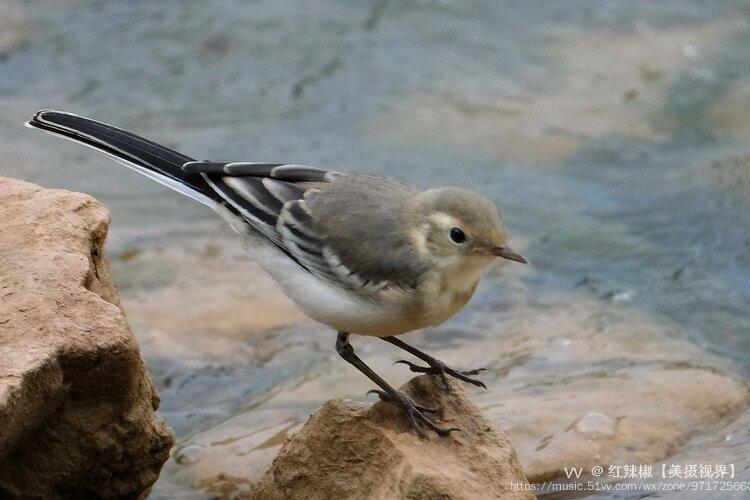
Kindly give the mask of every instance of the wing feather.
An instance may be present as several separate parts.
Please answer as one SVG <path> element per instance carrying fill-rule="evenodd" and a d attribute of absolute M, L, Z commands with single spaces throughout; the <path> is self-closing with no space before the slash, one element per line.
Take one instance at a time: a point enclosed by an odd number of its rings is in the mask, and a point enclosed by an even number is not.
<path fill-rule="evenodd" d="M 233 210 L 241 215 L 249 228 L 265 236 L 310 273 L 346 289 L 375 293 L 398 283 L 388 280 L 376 281 L 360 277 L 355 269 L 343 262 L 330 245 L 326 235 L 322 234 L 307 204 L 308 199 L 318 193 L 320 184 L 330 182 L 342 174 L 316 168 L 298 165 L 271 163 L 237 162 L 229 163 L 205 162 L 188 162 L 181 167 L 187 172 L 201 174 L 216 193 L 220 195 Z"/>
<path fill-rule="evenodd" d="M 190 161 L 182 165 L 182 169 L 189 173 L 222 174 L 229 176 L 243 177 L 248 176 L 270 178 L 292 183 L 303 182 L 328 182 L 341 173 L 308 166 L 292 164 L 249 162 L 236 162 L 226 163 L 203 161 Z"/>
<path fill-rule="evenodd" d="M 279 213 L 284 204 L 268 190 L 261 179 L 256 177 L 222 177 L 223 182 L 231 188 L 249 204 L 252 211 L 261 210 L 270 215 L 274 221 L 272 225 L 274 226 Z"/>
<path fill-rule="evenodd" d="M 263 178 L 261 182 L 266 190 L 273 196 L 283 204 L 287 201 L 299 199 L 304 196 L 305 190 L 293 184 L 268 178 Z"/>
<path fill-rule="evenodd" d="M 223 170 L 225 174 L 235 176 L 257 176 L 262 177 L 271 176 L 272 169 L 282 164 L 274 163 L 237 162 L 225 164 Z"/>

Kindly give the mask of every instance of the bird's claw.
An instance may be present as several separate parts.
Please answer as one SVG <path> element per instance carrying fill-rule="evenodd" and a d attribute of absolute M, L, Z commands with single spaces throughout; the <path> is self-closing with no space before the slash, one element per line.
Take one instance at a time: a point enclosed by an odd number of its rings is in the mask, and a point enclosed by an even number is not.
<path fill-rule="evenodd" d="M 383 401 L 394 404 L 400 404 L 396 402 L 384 391 L 376 389 L 372 389 L 366 394 L 376 394 Z M 435 408 L 425 407 L 412 402 L 412 404 L 415 408 L 421 412 L 426 413 L 436 413 L 438 410 Z M 406 398 L 406 396 L 403 397 Z"/>
<path fill-rule="evenodd" d="M 461 430 L 457 428 L 444 428 L 437 425 L 426 417 L 423 413 L 435 413 L 437 409 L 424 407 L 416 404 L 404 395 L 399 393 L 397 399 L 395 399 L 385 391 L 375 389 L 368 391 L 368 394 L 373 393 L 378 395 L 381 400 L 397 405 L 403 409 L 411 425 L 420 438 L 428 437 L 423 429 L 427 428 L 432 430 L 441 436 L 448 436 L 451 432 Z"/>
<path fill-rule="evenodd" d="M 399 360 L 394 363 L 401 363 L 407 365 L 412 372 L 432 374 L 440 377 L 443 387 L 448 391 L 450 388 L 446 374 L 463 381 L 486 389 L 486 385 L 481 381 L 470 377 L 471 375 L 475 375 L 486 370 L 483 368 L 465 371 L 457 371 L 450 368 L 440 361 L 436 360 L 430 362 L 429 366 L 425 367 L 418 365 L 406 360 Z"/>
<path fill-rule="evenodd" d="M 461 374 L 468 376 L 472 375 L 476 375 L 482 372 L 488 370 L 485 368 L 479 368 L 477 369 L 470 370 L 464 371 L 460 371 Z"/>

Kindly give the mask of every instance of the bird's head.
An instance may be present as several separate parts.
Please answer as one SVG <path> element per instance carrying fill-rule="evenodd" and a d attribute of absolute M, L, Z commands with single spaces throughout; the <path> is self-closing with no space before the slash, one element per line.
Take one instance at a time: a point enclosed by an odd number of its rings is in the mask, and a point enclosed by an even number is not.
<path fill-rule="evenodd" d="M 439 266 L 469 265 L 483 268 L 497 258 L 525 263 L 525 259 L 510 248 L 507 241 L 507 234 L 497 207 L 488 199 L 469 190 L 457 188 L 444 188 L 425 191 L 414 200 L 416 207 L 415 213 L 416 219 L 412 225 L 411 237 L 421 254 Z"/>

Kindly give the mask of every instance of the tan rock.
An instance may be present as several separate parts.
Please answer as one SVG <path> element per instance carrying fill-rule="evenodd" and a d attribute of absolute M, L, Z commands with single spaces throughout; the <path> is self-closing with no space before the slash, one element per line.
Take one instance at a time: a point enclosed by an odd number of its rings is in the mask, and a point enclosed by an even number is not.
<path fill-rule="evenodd" d="M 267 499 L 282 498 L 443 498 L 457 499 L 502 498 L 533 498 L 523 487 L 528 484 L 507 435 L 483 415 L 470 400 L 464 388 L 453 380 L 451 392 L 446 392 L 432 376 L 418 376 L 401 389 L 420 404 L 441 409 L 438 418 L 442 425 L 462 429 L 448 437 L 440 437 L 432 433 L 425 441 L 412 432 L 402 412 L 391 404 L 379 402 L 372 406 L 349 401 L 329 400 L 305 425 L 297 434 L 286 440 L 272 466 L 248 494 L 249 498 Z M 223 488 L 227 483 L 219 481 Z"/>
<path fill-rule="evenodd" d="M 109 220 L 108 212 L 93 197 L 61 190 L 50 190 L 20 181 L 0 177 L 0 496 L 45 497 L 115 496 L 138 497 L 146 493 L 159 474 L 173 441 L 171 431 L 155 413 L 160 399 L 144 365 L 136 342 L 127 324 L 103 251 Z"/>
<path fill-rule="evenodd" d="M 653 464 L 679 456 L 691 457 L 692 463 L 708 463 L 706 450 L 712 446 L 712 463 L 733 463 L 737 450 L 725 444 L 739 442 L 750 421 L 750 385 L 737 366 L 683 339 L 664 320 L 619 303 L 589 299 L 583 293 L 537 297 L 545 306 L 522 304 L 525 293 L 519 281 L 503 277 L 505 295 L 521 302 L 497 311 L 483 311 L 480 319 L 473 322 L 469 313 L 453 324 L 404 336 L 405 340 L 456 368 L 488 367 L 480 376 L 489 389 L 467 387 L 474 403 L 509 435 L 527 478 L 534 483 L 565 476 L 565 468 L 577 467 L 590 470 L 594 465 Z M 232 485 L 240 491 L 262 478 L 286 437 L 298 431 L 300 425 L 329 398 L 362 399 L 373 384 L 331 351 L 335 333 L 313 326 L 297 325 L 279 332 L 253 337 L 253 331 L 245 337 L 253 349 L 244 362 L 271 362 L 282 368 L 311 358 L 310 352 L 332 353 L 315 356 L 300 377 L 278 383 L 262 396 L 251 400 L 219 423 L 199 427 L 179 444 L 190 453 L 183 461 L 179 448 L 165 466 L 159 492 L 166 496 L 190 487 L 214 495 Z M 394 386 L 407 381 L 411 372 L 392 362 L 405 356 L 384 341 L 354 337 L 352 342 L 362 359 Z M 213 363 L 235 364 L 238 355 L 219 354 L 207 359 Z M 242 353 L 243 345 L 238 342 L 223 349 Z M 248 311 L 262 307 L 258 304 L 249 304 Z M 237 376 L 236 384 L 248 383 Z M 214 342 L 223 337 L 212 333 Z"/>

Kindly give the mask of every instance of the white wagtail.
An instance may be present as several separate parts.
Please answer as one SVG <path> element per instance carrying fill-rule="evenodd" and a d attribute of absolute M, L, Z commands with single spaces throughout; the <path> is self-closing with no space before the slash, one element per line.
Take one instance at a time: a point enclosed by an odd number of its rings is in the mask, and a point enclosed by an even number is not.
<path fill-rule="evenodd" d="M 486 198 L 465 189 L 445 188 L 420 191 L 391 179 L 369 175 L 340 173 L 299 165 L 275 163 L 196 161 L 171 149 L 112 126 L 69 113 L 46 110 L 37 112 L 27 125 L 82 143 L 149 177 L 213 208 L 250 242 L 252 256 L 307 316 L 338 331 L 335 350 L 382 389 L 374 391 L 383 399 L 402 407 L 415 430 L 422 436 L 424 426 L 444 436 L 454 429 L 442 429 L 423 414 L 436 411 L 416 404 L 385 382 L 356 355 L 349 341 L 350 333 L 378 337 L 399 347 L 427 363 L 427 368 L 405 361 L 412 371 L 439 375 L 447 388 L 446 374 L 484 388 L 483 383 L 470 377 L 482 370 L 458 371 L 394 337 L 406 332 L 443 323 L 461 309 L 473 295 L 484 268 L 498 257 L 523 263 L 527 262 L 507 245 L 507 235 L 496 206 Z"/>

